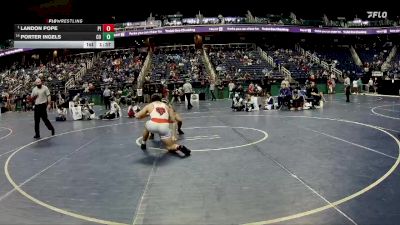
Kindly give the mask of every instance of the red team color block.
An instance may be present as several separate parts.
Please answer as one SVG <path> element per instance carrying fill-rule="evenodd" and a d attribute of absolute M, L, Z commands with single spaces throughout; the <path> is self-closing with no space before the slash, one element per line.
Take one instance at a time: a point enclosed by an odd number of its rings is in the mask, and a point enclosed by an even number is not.
<path fill-rule="evenodd" d="M 103 32 L 114 32 L 114 24 L 103 24 Z"/>

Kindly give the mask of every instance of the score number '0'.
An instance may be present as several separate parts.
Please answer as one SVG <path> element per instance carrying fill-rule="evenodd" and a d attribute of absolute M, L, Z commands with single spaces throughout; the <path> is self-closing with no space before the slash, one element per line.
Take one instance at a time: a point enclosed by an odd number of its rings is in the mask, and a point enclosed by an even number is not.
<path fill-rule="evenodd" d="M 102 35 L 101 34 L 97 34 L 96 36 L 96 40 L 101 40 L 102 39 Z M 105 36 L 106 40 L 111 40 L 111 35 L 110 34 L 106 34 Z"/>

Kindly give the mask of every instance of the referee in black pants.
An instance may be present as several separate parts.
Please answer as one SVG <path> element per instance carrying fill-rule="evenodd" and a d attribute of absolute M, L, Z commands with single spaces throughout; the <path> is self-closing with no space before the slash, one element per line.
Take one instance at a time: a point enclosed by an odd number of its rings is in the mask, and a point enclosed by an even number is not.
<path fill-rule="evenodd" d="M 185 94 L 186 98 L 188 102 L 188 108 L 189 110 L 193 107 L 190 101 L 191 99 L 191 95 L 193 91 L 192 86 L 189 81 L 190 80 L 186 80 L 186 83 L 182 86 L 184 87 L 182 87 Z"/>
<path fill-rule="evenodd" d="M 40 119 L 42 119 L 46 126 L 51 132 L 52 135 L 56 134 L 54 128 L 48 119 L 47 110 L 47 108 L 50 108 L 51 98 L 50 92 L 48 88 L 42 84 L 41 80 L 37 79 L 35 82 L 36 86 L 32 91 L 31 95 L 35 102 L 34 109 L 35 134 L 34 138 L 36 138 L 36 139 L 40 138 Z"/>

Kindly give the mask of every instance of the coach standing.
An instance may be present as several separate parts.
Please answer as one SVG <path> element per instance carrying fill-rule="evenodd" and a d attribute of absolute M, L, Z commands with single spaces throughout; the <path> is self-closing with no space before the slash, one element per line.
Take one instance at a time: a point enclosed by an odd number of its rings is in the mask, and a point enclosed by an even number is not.
<path fill-rule="evenodd" d="M 106 86 L 104 92 L 103 91 L 104 102 L 106 110 L 108 109 L 109 111 L 111 108 L 111 100 L 110 102 L 111 94 L 112 94 L 110 88 L 109 90 L 108 86 Z"/>
<path fill-rule="evenodd" d="M 344 80 L 345 92 L 346 98 L 346 102 L 350 102 L 349 95 L 350 97 L 351 91 L 351 82 L 349 77 L 347 75 Z"/>
<path fill-rule="evenodd" d="M 40 119 L 42 119 L 46 126 L 51 132 L 52 135 L 56 134 L 54 128 L 48 119 L 47 110 L 50 106 L 51 98 L 49 89 L 46 86 L 42 85 L 42 81 L 39 79 L 35 80 L 36 87 L 33 88 L 32 93 L 31 95 L 34 100 L 34 114 L 35 130 L 35 134 L 34 138 L 38 139 L 39 137 L 40 139 Z"/>

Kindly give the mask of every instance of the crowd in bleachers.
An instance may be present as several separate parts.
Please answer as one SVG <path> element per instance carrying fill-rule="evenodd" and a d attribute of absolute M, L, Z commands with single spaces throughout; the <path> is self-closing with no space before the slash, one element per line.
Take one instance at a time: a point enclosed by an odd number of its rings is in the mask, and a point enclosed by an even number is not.
<path fill-rule="evenodd" d="M 353 77 L 359 76 L 363 74 L 362 68 L 355 64 L 354 60 L 348 47 L 338 47 L 326 46 L 320 47 L 312 46 L 308 49 L 312 51 L 319 57 L 319 59 L 326 62 L 341 71 Z"/>
<path fill-rule="evenodd" d="M 8 110 L 14 110 L 17 105 L 23 108 L 22 110 L 29 110 L 32 103 L 29 96 L 32 90 L 35 79 L 40 78 L 44 83 L 47 86 L 52 90 L 51 94 L 53 99 L 55 99 L 56 93 L 64 89 L 66 81 L 74 77 L 74 75 L 88 64 L 92 59 L 90 57 L 79 55 L 55 58 L 46 63 L 41 63 L 38 61 L 31 63 L 22 64 L 18 63 L 15 63 L 0 75 L 0 91 L 3 104 Z"/>
<path fill-rule="evenodd" d="M 374 44 L 362 45 L 358 46 L 356 49 L 357 53 L 359 56 L 363 64 L 362 68 L 363 67 L 365 71 L 380 71 L 382 66 L 389 54 L 391 47 L 391 46 L 381 44 L 373 43 Z"/>
<path fill-rule="evenodd" d="M 234 47 L 222 46 L 220 47 L 214 47 L 209 50 L 209 54 L 210 60 L 216 70 L 218 78 L 223 81 L 228 82 L 229 80 L 233 80 L 240 81 L 259 80 L 266 76 L 278 77 L 282 77 L 282 74 L 277 71 L 277 68 L 274 68 L 268 64 L 265 60 L 262 59 L 260 55 L 256 50 L 251 47 Z"/>
<path fill-rule="evenodd" d="M 314 75 L 317 79 L 324 78 L 329 78 L 330 74 L 328 70 L 324 69 L 319 63 L 313 61 L 310 56 L 303 55 L 299 52 L 288 49 L 279 49 L 274 51 L 270 50 L 269 49 L 268 53 L 275 61 L 279 65 L 284 67 L 289 70 L 292 78 L 297 79 L 307 79 L 310 75 Z"/>
<path fill-rule="evenodd" d="M 201 82 L 207 79 L 207 75 L 203 60 L 201 51 L 197 50 L 193 48 L 187 48 L 183 49 L 160 49 L 156 51 L 153 55 L 152 62 L 152 70 L 150 76 L 145 77 L 148 83 L 159 83 L 163 80 L 164 81 L 168 81 L 168 83 L 183 83 L 187 79 L 191 80 L 191 82 Z"/>
<path fill-rule="evenodd" d="M 78 83 L 77 88 L 86 90 L 84 92 L 95 91 L 99 92 L 105 89 L 105 85 L 116 92 L 121 91 L 127 86 L 131 86 L 136 83 L 146 57 L 147 53 L 139 51 L 139 49 L 123 49 L 111 51 L 102 52 L 99 57 L 94 63 L 92 69 L 88 70 L 86 73 Z M 90 85 L 92 90 L 88 90 Z"/>
<path fill-rule="evenodd" d="M 60 98 L 64 99 L 70 97 L 64 95 L 65 88 L 74 89 L 78 91 L 83 90 L 84 94 L 95 93 L 101 93 L 107 85 L 112 89 L 116 99 L 120 99 L 129 92 L 128 88 L 132 89 L 132 87 L 136 82 L 143 65 L 147 52 L 141 52 L 137 49 L 127 49 L 125 50 L 117 50 L 100 53 L 99 59 L 94 60 L 94 54 L 72 55 L 66 56 L 62 58 L 54 58 L 46 64 L 36 62 L 27 64 L 26 66 L 16 63 L 10 66 L 7 70 L 0 74 L 0 94 L 2 105 L 8 110 L 14 111 L 17 107 L 21 110 L 27 110 L 31 109 L 32 102 L 30 96 L 33 86 L 33 82 L 36 78 L 40 78 L 51 91 L 52 101 L 54 102 L 53 109 Z M 88 65 L 94 63 L 87 72 L 80 77 L 75 75 L 83 69 L 89 68 Z M 63 97 L 59 96 L 62 92 Z M 66 83 L 69 84 L 67 88 Z"/>
<path fill-rule="evenodd" d="M 390 67 L 387 73 L 386 79 L 400 79 L 400 54 L 398 53 L 392 60 L 390 64 Z"/>
<path fill-rule="evenodd" d="M 157 84 L 163 87 L 158 89 L 166 98 L 169 94 L 182 95 L 181 85 L 174 85 L 170 93 L 167 84 L 183 84 L 186 80 L 192 83 L 199 82 L 202 86 L 208 85 L 213 86 L 212 91 L 216 88 L 221 89 L 228 85 L 231 98 L 237 92 L 245 92 L 241 86 L 251 83 L 247 92 L 253 96 L 265 96 L 270 90 L 269 78 L 284 78 L 278 67 L 284 67 L 290 71 L 292 78 L 308 80 L 310 84 L 318 81 L 322 78 L 327 84 L 329 93 L 335 93 L 335 86 L 338 80 L 333 73 L 323 68 L 312 56 L 288 49 L 277 49 L 273 46 L 264 46 L 264 50 L 274 61 L 278 66 L 275 68 L 265 61 L 253 45 L 215 45 L 206 48 L 210 61 L 216 72 L 217 78 L 211 85 L 211 78 L 206 72 L 202 51 L 196 50 L 191 46 L 178 49 L 166 48 L 157 49 L 153 54 L 151 72 L 145 79 L 145 84 Z M 85 93 L 103 93 L 106 87 L 110 88 L 117 103 L 127 98 L 135 96 L 137 79 L 142 69 L 147 52 L 135 48 L 107 51 L 96 55 L 73 55 L 61 57 L 54 57 L 46 63 L 36 60 L 24 65 L 15 63 L 0 74 L 0 90 L 2 102 L 6 104 L 9 110 L 13 110 L 18 103 L 25 109 L 29 109 L 30 102 L 29 95 L 32 89 L 33 80 L 39 78 L 50 88 L 53 102 L 57 102 L 59 92 L 64 90 L 66 81 L 70 82 L 69 88 L 81 90 Z M 358 76 L 350 76 L 358 72 L 354 63 L 349 48 L 336 48 L 336 51 L 330 48 L 320 49 L 313 54 L 342 71 L 353 80 L 357 80 Z M 380 67 L 388 54 L 388 50 L 357 49 L 360 56 L 370 68 Z M 400 71 L 400 57 L 398 53 L 392 61 L 391 66 L 388 72 L 388 77 L 397 78 Z M 75 76 L 83 68 L 87 68 L 89 64 L 93 65 L 83 76 Z M 289 96 L 296 96 L 292 89 Z M 283 101 L 278 101 L 280 107 Z M 247 95 L 240 95 L 245 99 Z"/>

